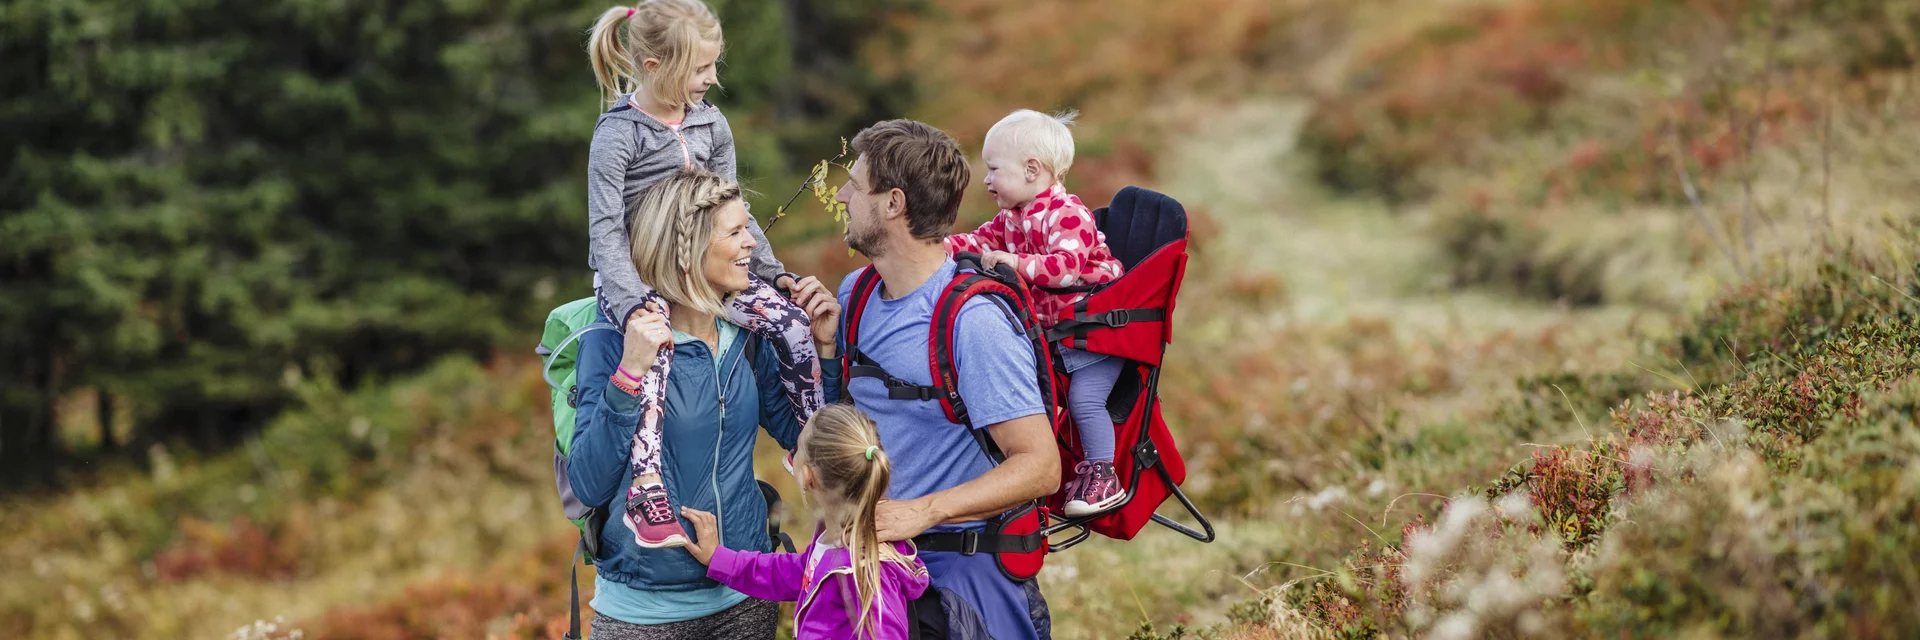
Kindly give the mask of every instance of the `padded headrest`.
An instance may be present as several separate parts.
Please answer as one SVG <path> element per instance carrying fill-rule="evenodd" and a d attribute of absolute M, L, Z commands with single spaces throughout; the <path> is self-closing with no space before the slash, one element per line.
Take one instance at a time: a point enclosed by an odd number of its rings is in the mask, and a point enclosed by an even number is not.
<path fill-rule="evenodd" d="M 1122 263 L 1124 268 L 1130 270 L 1158 249 L 1175 241 L 1187 238 L 1188 228 L 1184 207 L 1173 199 L 1163 194 L 1135 186 L 1128 186 L 1118 192 L 1110 205 L 1093 211 L 1097 225 L 1106 238 L 1109 248 Z"/>

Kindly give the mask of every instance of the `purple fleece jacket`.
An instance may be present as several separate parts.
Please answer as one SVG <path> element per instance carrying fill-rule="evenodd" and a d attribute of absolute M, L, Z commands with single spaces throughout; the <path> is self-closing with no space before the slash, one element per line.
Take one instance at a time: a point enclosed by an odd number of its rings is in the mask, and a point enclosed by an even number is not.
<path fill-rule="evenodd" d="M 806 567 L 814 546 L 820 543 L 817 535 L 806 551 L 799 553 L 763 553 L 717 548 L 710 561 L 707 576 L 749 596 L 765 600 L 796 602 L 795 640 L 904 640 L 908 638 L 908 603 L 928 590 L 931 578 L 909 542 L 897 542 L 894 549 L 913 561 L 911 568 L 892 562 L 882 564 L 882 585 L 875 599 L 875 615 L 866 633 L 856 639 L 858 600 L 855 594 L 850 555 L 846 548 L 828 548 L 814 569 L 811 584 L 806 584 Z"/>

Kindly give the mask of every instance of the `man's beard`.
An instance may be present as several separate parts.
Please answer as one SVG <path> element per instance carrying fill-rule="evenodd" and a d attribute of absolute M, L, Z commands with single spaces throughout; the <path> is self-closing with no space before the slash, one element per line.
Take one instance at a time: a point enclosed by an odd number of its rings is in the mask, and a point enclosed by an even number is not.
<path fill-rule="evenodd" d="M 880 256 L 883 250 L 884 242 L 884 232 L 876 225 L 867 228 L 865 234 L 850 221 L 844 236 L 847 246 L 871 260 Z"/>

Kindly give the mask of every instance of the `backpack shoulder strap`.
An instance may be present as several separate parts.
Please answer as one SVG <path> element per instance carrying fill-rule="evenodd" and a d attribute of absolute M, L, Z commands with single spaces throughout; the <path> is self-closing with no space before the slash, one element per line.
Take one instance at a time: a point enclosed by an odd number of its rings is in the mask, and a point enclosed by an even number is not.
<path fill-rule="evenodd" d="M 856 377 L 867 377 L 879 379 L 888 390 L 888 398 L 894 400 L 933 400 L 942 398 L 946 390 L 936 385 L 919 385 L 893 375 L 860 350 L 858 342 L 859 328 L 864 311 L 874 293 L 882 283 L 876 271 L 869 268 L 858 276 L 849 301 L 849 307 L 844 313 L 845 323 L 846 353 L 843 359 L 843 380 L 850 380 Z"/>
<path fill-rule="evenodd" d="M 862 269 L 857 277 L 842 318 L 843 327 L 841 332 L 845 345 L 845 352 L 842 360 L 843 380 L 851 380 L 854 375 L 854 367 L 862 362 L 871 363 L 860 351 L 858 345 L 859 328 L 866 307 L 873 294 L 882 283 L 876 270 L 870 266 Z"/>
<path fill-rule="evenodd" d="M 857 278 L 845 316 L 846 356 L 843 360 L 844 378 L 867 377 L 878 378 L 888 389 L 888 398 L 896 400 L 938 400 L 949 421 L 965 426 L 986 454 L 997 463 L 1006 458 L 985 430 L 974 428 L 968 409 L 958 390 L 953 340 L 960 314 L 968 301 L 984 294 L 1033 345 L 1036 359 L 1036 376 L 1050 423 L 1054 404 L 1050 357 L 1044 337 L 1030 311 L 1031 301 L 1024 287 L 1012 272 L 994 273 L 981 269 L 976 254 L 962 253 L 956 256 L 959 268 L 936 302 L 929 325 L 928 360 L 933 385 L 918 385 L 892 375 L 858 349 L 859 322 L 872 294 L 881 284 L 877 272 L 869 268 Z"/>
<path fill-rule="evenodd" d="M 977 254 L 962 252 L 955 257 L 960 269 L 935 306 L 929 335 L 930 357 L 934 383 L 945 391 L 942 404 L 955 423 L 969 424 L 967 411 L 957 389 L 957 371 L 954 364 L 954 339 L 960 315 L 966 303 L 976 296 L 986 296 L 1028 342 L 1034 354 L 1035 378 L 1047 416 L 1051 422 L 1055 405 L 1050 347 L 1032 310 L 1032 299 L 1027 289 L 1010 268 L 994 272 L 981 268 Z"/>

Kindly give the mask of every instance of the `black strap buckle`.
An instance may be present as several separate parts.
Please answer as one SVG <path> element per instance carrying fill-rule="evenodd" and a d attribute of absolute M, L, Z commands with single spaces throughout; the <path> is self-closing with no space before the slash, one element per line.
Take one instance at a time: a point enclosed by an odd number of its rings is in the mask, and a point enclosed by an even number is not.
<path fill-rule="evenodd" d="M 1138 445 L 1134 448 L 1133 455 L 1136 467 L 1142 469 L 1150 468 L 1160 463 L 1160 458 L 1157 448 L 1150 439 L 1142 438 Z"/>
<path fill-rule="evenodd" d="M 978 551 L 980 537 L 978 531 L 970 531 L 962 532 L 962 548 L 960 552 L 962 555 L 969 556 L 975 555 Z"/>
<path fill-rule="evenodd" d="M 1105 324 L 1112 327 L 1122 327 L 1135 321 L 1147 322 L 1163 320 L 1165 310 L 1153 308 L 1130 308 L 1128 309 L 1117 309 L 1102 315 L 1106 316 Z"/>

